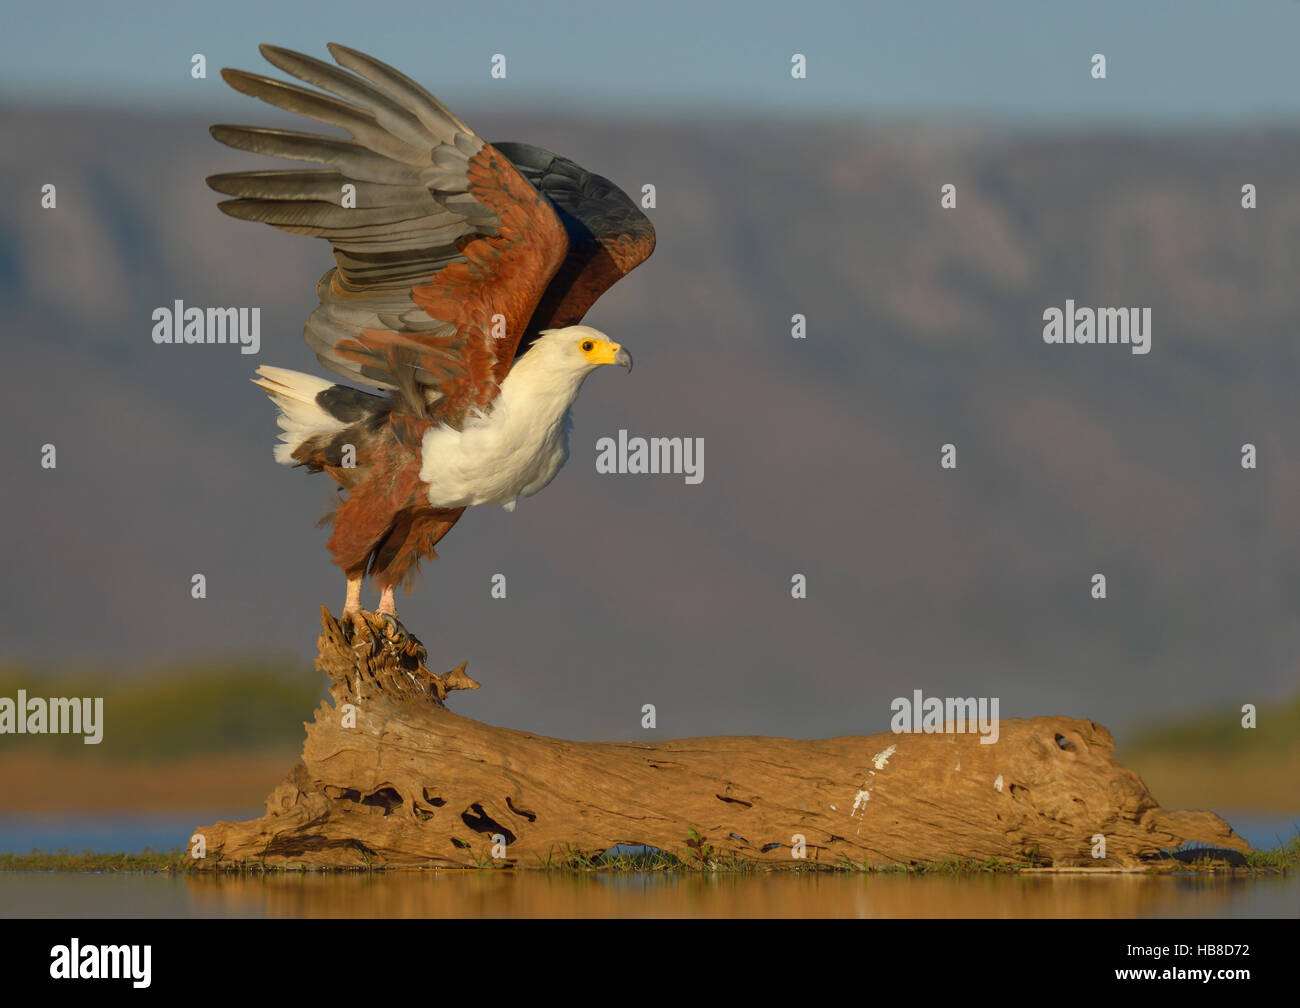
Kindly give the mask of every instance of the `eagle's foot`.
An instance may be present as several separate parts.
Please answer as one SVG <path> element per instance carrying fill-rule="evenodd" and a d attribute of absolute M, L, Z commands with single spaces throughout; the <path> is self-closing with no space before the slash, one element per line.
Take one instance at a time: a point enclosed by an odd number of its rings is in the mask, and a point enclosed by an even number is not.
<path fill-rule="evenodd" d="M 377 614 L 382 624 L 385 639 L 394 645 L 399 647 L 412 637 L 394 613 L 379 611 Z"/>
<path fill-rule="evenodd" d="M 393 656 L 399 664 L 412 670 L 421 666 L 427 654 L 422 642 L 405 628 L 395 615 L 386 613 L 376 613 L 370 626 L 372 654 L 376 655 L 383 652 Z"/>
<path fill-rule="evenodd" d="M 340 615 L 339 625 L 346 628 L 347 638 L 358 653 L 366 652 L 372 659 L 384 653 L 391 657 L 396 664 L 413 671 L 421 665 L 427 653 L 419 639 L 409 632 L 394 614 L 345 609 Z"/>

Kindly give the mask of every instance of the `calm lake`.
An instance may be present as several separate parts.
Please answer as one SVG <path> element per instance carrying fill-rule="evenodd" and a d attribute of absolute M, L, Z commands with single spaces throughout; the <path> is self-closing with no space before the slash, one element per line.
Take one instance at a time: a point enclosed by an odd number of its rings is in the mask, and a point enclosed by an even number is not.
<path fill-rule="evenodd" d="M 1300 877 L 1124 876 L 920 876 L 813 874 L 712 875 L 616 874 L 563 875 L 532 872 L 441 870 L 353 876 L 206 877 L 128 874 L 0 872 L 0 917 L 38 918 L 331 917 L 963 917 L 1295 918 L 1300 911 Z"/>

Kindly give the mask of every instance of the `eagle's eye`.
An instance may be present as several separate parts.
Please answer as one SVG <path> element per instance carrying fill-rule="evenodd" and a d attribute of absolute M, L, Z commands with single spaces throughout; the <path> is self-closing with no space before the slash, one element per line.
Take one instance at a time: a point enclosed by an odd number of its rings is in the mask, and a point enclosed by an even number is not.
<path fill-rule="evenodd" d="M 594 342 L 590 340 L 584 340 L 580 345 L 583 352 L 591 352 L 594 347 Z"/>

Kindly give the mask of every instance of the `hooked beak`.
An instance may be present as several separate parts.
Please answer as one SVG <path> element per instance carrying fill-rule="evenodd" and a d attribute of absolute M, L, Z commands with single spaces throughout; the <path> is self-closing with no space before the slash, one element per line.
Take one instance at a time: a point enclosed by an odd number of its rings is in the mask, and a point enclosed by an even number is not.
<path fill-rule="evenodd" d="M 633 359 L 629 352 L 621 346 L 613 358 L 613 363 L 625 367 L 630 374 L 633 366 Z"/>

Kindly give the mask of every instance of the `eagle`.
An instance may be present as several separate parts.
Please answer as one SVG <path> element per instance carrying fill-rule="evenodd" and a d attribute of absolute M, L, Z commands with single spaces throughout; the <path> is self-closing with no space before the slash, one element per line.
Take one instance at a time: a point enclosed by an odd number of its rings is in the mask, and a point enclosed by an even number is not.
<path fill-rule="evenodd" d="M 369 576 L 381 595 L 376 612 L 405 637 L 397 618 L 395 587 L 410 589 L 420 560 L 436 558 L 435 546 L 470 506 L 499 503 L 507 509 L 549 484 L 568 457 L 572 406 L 587 375 L 605 364 L 633 368 L 629 351 L 581 321 L 600 295 L 649 256 L 655 247 L 654 227 L 629 196 L 611 181 L 543 148 L 520 142 L 487 143 L 427 90 L 397 70 L 352 48 L 329 44 L 336 65 L 273 45 L 259 46 L 266 61 L 310 87 L 229 68 L 221 75 L 235 90 L 348 133 L 345 137 L 249 126 L 215 125 L 212 137 L 235 149 L 324 166 L 310 169 L 243 171 L 210 176 L 207 185 L 228 198 L 217 205 L 230 216 L 328 240 L 336 262 L 315 287 L 320 304 L 310 313 L 303 335 L 320 363 L 352 384 L 271 366 L 258 367 L 255 380 L 279 409 L 276 461 L 328 474 L 338 485 L 339 503 L 322 521 L 333 526 L 327 549 L 346 576 L 345 618 L 360 614 L 362 582 Z"/>

